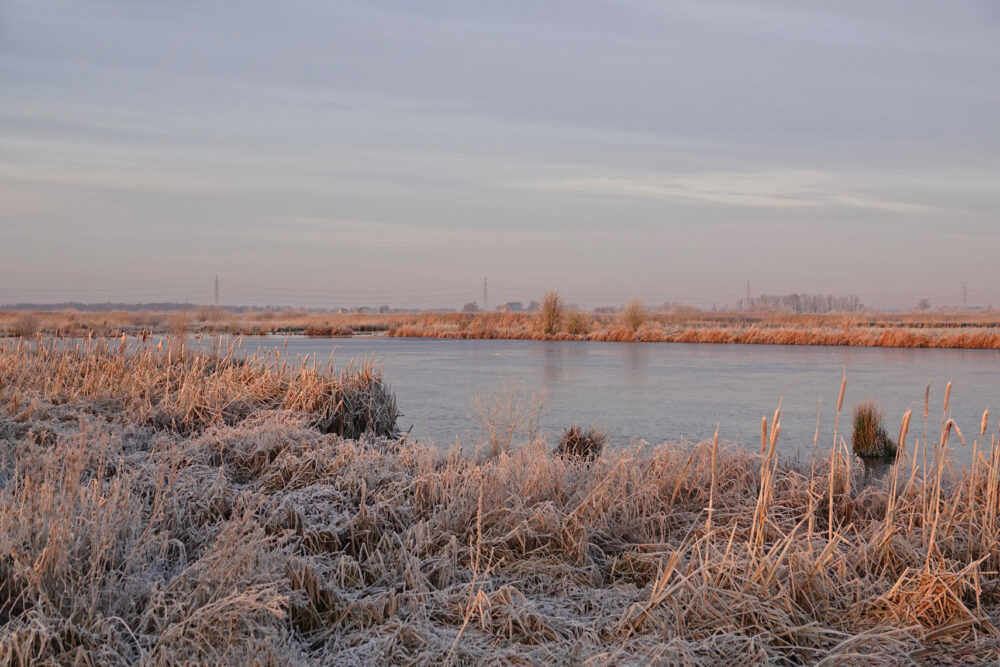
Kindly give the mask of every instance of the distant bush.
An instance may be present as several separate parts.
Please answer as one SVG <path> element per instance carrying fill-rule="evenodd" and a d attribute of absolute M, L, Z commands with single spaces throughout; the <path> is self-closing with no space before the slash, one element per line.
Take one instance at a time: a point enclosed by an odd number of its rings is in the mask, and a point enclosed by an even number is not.
<path fill-rule="evenodd" d="M 579 311 L 572 311 L 565 316 L 567 333 L 574 335 L 581 335 L 586 334 L 591 319 L 584 313 Z"/>
<path fill-rule="evenodd" d="M 856 455 L 865 458 L 877 458 L 888 459 L 895 456 L 897 447 L 884 428 L 882 412 L 874 401 L 866 401 L 854 407 L 853 420 L 852 447 Z"/>
<path fill-rule="evenodd" d="M 647 312 L 645 307 L 641 301 L 637 298 L 630 301 L 625 307 L 622 313 L 621 317 L 623 325 L 635 333 L 647 319 Z"/>
<path fill-rule="evenodd" d="M 586 430 L 576 424 L 565 430 L 556 449 L 555 455 L 570 458 L 575 458 L 590 461 L 596 460 L 600 455 L 608 439 L 607 434 L 602 430 L 594 425 Z"/>
<path fill-rule="evenodd" d="M 541 325 L 543 333 L 547 335 L 552 335 L 558 331 L 561 322 L 563 318 L 564 308 L 564 304 L 558 291 L 549 291 L 543 297 L 540 308 L 540 313 Z"/>
<path fill-rule="evenodd" d="M 27 337 L 32 336 L 40 330 L 40 322 L 38 316 L 33 313 L 24 313 L 16 318 L 9 326 L 8 334 L 17 337 Z"/>

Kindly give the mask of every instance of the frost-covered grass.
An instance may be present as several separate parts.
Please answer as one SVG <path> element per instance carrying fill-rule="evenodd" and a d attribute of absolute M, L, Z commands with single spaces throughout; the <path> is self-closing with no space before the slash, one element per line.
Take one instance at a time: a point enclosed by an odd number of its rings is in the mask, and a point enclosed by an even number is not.
<path fill-rule="evenodd" d="M 385 386 L 375 368 L 305 370 L 275 358 L 239 361 L 228 350 L 209 358 L 127 347 L 0 342 L 0 663 L 149 664 L 205 663 L 254 664 L 517 663 L 666 664 L 990 662 L 1000 649 L 1000 447 L 985 418 L 971 469 L 948 472 L 948 428 L 931 444 L 930 471 L 921 470 L 923 451 L 901 437 L 897 463 L 887 477 L 873 481 L 844 445 L 819 453 L 813 466 L 788 465 L 776 459 L 780 414 L 764 427 L 760 452 L 705 443 L 691 448 L 673 444 L 605 452 L 595 462 L 557 456 L 539 439 L 477 458 L 369 433 L 387 413 Z M 363 396 L 373 416 L 348 438 L 330 424 L 345 423 L 346 395 Z"/>

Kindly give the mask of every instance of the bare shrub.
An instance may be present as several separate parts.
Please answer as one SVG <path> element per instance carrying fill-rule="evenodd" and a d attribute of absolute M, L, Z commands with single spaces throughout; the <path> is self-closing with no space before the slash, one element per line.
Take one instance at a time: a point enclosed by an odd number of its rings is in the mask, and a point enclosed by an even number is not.
<path fill-rule="evenodd" d="M 32 336 L 40 330 L 40 321 L 38 316 L 34 313 L 23 313 L 16 317 L 10 325 L 8 330 L 8 334 L 15 337 L 28 337 Z"/>
<path fill-rule="evenodd" d="M 647 311 L 640 299 L 636 298 L 627 303 L 621 315 L 622 324 L 633 332 L 637 331 L 647 319 Z"/>
<path fill-rule="evenodd" d="M 573 310 L 566 315 L 566 328 L 568 333 L 574 335 L 582 335 L 586 334 L 590 323 L 590 319 L 587 314 L 577 310 Z"/>
<path fill-rule="evenodd" d="M 561 297 L 558 291 L 549 291 L 543 296 L 539 315 L 542 332 L 546 335 L 552 335 L 557 332 L 562 321 L 564 313 L 564 305 Z"/>
<path fill-rule="evenodd" d="M 542 418 L 547 411 L 545 393 L 540 391 L 531 391 L 522 383 L 506 381 L 498 386 L 477 390 L 470 399 L 470 417 L 479 427 L 480 446 L 486 448 L 491 456 L 496 456 L 505 451 L 510 451 L 515 440 L 530 442 L 538 436 Z"/>

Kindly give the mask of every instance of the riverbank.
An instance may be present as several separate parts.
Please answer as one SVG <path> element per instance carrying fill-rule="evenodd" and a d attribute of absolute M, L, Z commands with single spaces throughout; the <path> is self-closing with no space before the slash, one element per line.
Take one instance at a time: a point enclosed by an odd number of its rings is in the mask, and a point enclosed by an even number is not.
<path fill-rule="evenodd" d="M 126 335 L 198 333 L 243 336 L 266 335 L 302 335 L 322 337 L 365 335 L 429 338 L 598 341 L 603 342 L 641 342 L 802 345 L 964 349 L 1000 349 L 1000 312 L 992 311 L 895 314 L 856 314 L 799 315 L 787 313 L 710 313 L 690 309 L 674 313 L 643 312 L 636 319 L 628 320 L 622 315 L 563 311 L 547 329 L 538 313 L 487 312 L 483 313 L 332 313 L 297 311 L 234 312 L 204 307 L 185 312 L 164 313 L 141 311 L 88 312 L 66 311 L 40 312 L 0 312 L 0 334 L 11 336 L 47 335 L 69 337 L 118 337 Z"/>
<path fill-rule="evenodd" d="M 376 368 L 288 370 L 279 354 L 240 362 L 228 349 L 206 357 L 110 344 L 56 345 L 6 341 L 0 347 L 0 662 L 75 661 L 109 664 L 200 662 L 314 663 L 543 662 L 745 664 L 749 663 L 987 663 L 1000 651 L 1000 450 L 994 422 L 964 437 L 977 453 L 973 467 L 956 473 L 947 467 L 947 449 L 959 437 L 950 426 L 930 449 L 910 436 L 893 473 L 874 481 L 844 448 L 822 451 L 813 465 L 796 466 L 777 459 L 780 416 L 768 416 L 760 451 L 671 444 L 606 453 L 593 463 L 554 457 L 551 442 L 519 442 L 497 457 L 467 456 L 350 429 L 383 429 L 392 404 Z"/>

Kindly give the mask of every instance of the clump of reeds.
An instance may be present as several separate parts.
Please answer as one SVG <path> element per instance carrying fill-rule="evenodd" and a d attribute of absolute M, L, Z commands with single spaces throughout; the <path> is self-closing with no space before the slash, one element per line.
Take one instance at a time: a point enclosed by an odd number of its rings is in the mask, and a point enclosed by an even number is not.
<path fill-rule="evenodd" d="M 855 454 L 862 458 L 888 461 L 895 457 L 897 448 L 885 428 L 882 412 L 874 401 L 868 400 L 855 406 L 853 413 L 852 447 Z"/>
<path fill-rule="evenodd" d="M 596 426 L 592 426 L 586 429 L 574 424 L 564 431 L 556 447 L 556 455 L 563 457 L 591 461 L 599 458 L 608 439 L 607 433 L 602 429 Z"/>

